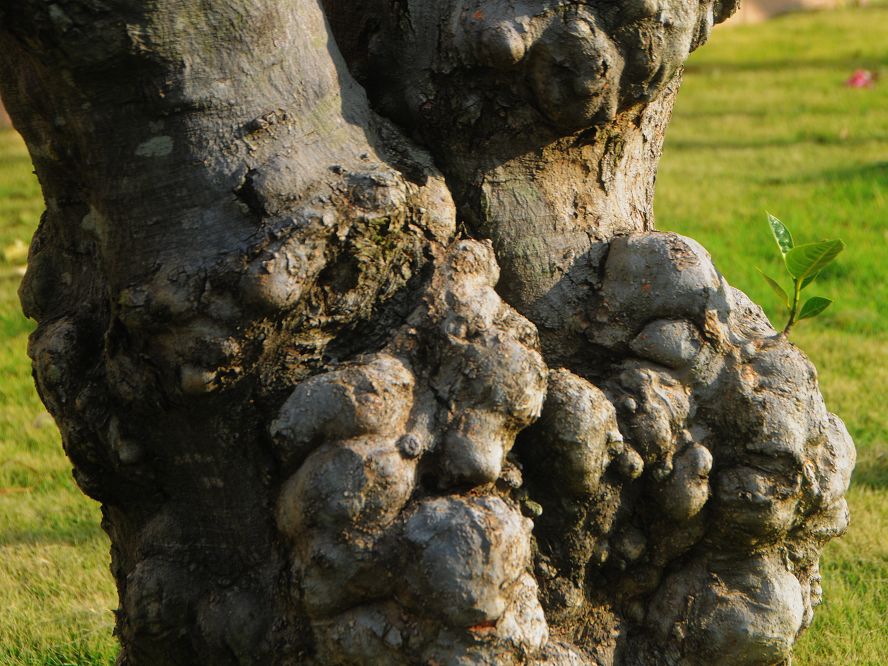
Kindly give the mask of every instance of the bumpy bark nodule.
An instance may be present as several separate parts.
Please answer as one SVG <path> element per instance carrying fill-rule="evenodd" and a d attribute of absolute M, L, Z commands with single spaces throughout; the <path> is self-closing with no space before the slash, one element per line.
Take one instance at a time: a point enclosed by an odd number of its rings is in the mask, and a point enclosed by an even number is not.
<path fill-rule="evenodd" d="M 29 345 L 39 392 L 58 423 L 81 489 L 101 502 L 119 593 L 120 664 L 547 664 L 784 664 L 820 597 L 818 558 L 823 545 L 848 525 L 844 498 L 855 454 L 845 427 L 823 405 L 812 366 L 743 294 L 727 285 L 697 242 L 653 229 L 652 202 L 656 165 L 683 61 L 737 5 L 730 0 L 534 1 L 484 0 L 316 1 L 136 0 L 3 0 L 0 5 L 0 83 L 10 112 L 29 147 L 47 201 L 20 294 L 26 312 L 39 323 Z"/>

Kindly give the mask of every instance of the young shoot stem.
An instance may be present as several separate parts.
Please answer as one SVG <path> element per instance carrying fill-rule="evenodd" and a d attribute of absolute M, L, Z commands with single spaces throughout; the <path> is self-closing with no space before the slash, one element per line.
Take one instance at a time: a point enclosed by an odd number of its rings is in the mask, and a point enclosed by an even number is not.
<path fill-rule="evenodd" d="M 783 335 L 788 335 L 795 321 L 799 311 L 800 295 L 802 280 L 800 279 L 794 279 L 794 287 L 792 304 L 788 321 L 783 331 Z"/>

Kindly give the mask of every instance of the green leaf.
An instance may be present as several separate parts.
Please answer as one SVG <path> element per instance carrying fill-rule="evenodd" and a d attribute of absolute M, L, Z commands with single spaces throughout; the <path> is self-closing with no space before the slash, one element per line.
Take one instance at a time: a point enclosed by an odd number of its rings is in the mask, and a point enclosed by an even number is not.
<path fill-rule="evenodd" d="M 784 304 L 787 309 L 790 309 L 789 297 L 785 290 L 773 279 L 764 273 L 761 269 L 757 269 L 772 289 L 778 296 Z"/>
<path fill-rule="evenodd" d="M 785 263 L 788 270 L 793 277 L 800 280 L 817 273 L 834 259 L 845 247 L 843 242 L 839 240 L 831 240 L 801 245 L 793 248 L 784 257 Z"/>
<path fill-rule="evenodd" d="M 819 272 L 808 276 L 803 279 L 801 283 L 800 290 L 802 290 L 815 280 L 819 276 Z"/>
<path fill-rule="evenodd" d="M 812 297 L 804 304 L 798 317 L 798 320 L 814 317 L 823 312 L 833 302 L 829 299 L 820 297 Z"/>
<path fill-rule="evenodd" d="M 785 256 L 794 246 L 791 234 L 787 227 L 778 219 L 768 212 L 768 220 L 772 233 L 779 248 Z"/>

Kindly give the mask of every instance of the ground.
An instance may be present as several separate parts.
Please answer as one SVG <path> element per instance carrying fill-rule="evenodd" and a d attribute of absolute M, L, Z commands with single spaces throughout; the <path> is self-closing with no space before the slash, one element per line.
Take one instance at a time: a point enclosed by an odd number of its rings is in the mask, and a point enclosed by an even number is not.
<path fill-rule="evenodd" d="M 785 318 L 755 267 L 780 276 L 780 265 L 765 224 L 765 209 L 784 219 L 801 242 L 840 237 L 849 247 L 809 291 L 836 300 L 821 318 L 800 323 L 791 337 L 815 362 L 829 407 L 844 419 L 858 446 L 859 461 L 849 496 L 853 518 L 847 537 L 829 544 L 823 562 L 825 602 L 797 649 L 796 666 L 888 664 L 888 539 L 888 412 L 882 404 L 888 385 L 888 41 L 888 7 L 872 5 L 866 9 L 788 16 L 761 25 L 718 30 L 710 44 L 691 59 L 669 135 L 658 183 L 658 226 L 698 238 L 730 281 L 764 305 L 776 326 Z M 0 665 L 111 665 L 116 651 L 112 632 L 115 594 L 107 563 L 108 541 L 100 529 L 98 507 L 75 488 L 55 430 L 34 391 L 25 350 L 31 324 L 22 317 L 15 294 L 24 248 L 43 207 L 22 142 L 11 131 L 0 131 L 0 559 Z M 882 80 L 870 89 L 849 89 L 842 84 L 858 67 L 882 72 Z"/>

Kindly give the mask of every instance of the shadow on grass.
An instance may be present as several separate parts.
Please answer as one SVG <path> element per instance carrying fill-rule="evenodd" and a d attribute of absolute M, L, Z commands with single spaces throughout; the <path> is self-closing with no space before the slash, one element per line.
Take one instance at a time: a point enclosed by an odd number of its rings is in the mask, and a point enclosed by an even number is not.
<path fill-rule="evenodd" d="M 880 161 L 849 168 L 824 170 L 819 172 L 812 172 L 787 181 L 798 183 L 820 182 L 835 183 L 842 183 L 855 180 L 877 183 L 882 183 L 888 185 L 888 161 Z"/>
<path fill-rule="evenodd" d="M 0 547 L 6 546 L 47 545 L 66 545 L 77 547 L 96 541 L 107 541 L 108 537 L 98 525 L 85 527 L 71 527 L 60 529 L 34 527 L 27 529 L 6 529 L 0 537 Z"/>
<path fill-rule="evenodd" d="M 888 185 L 888 161 L 882 161 L 840 169 L 818 170 L 784 176 L 777 176 L 771 175 L 760 180 L 762 184 L 771 186 L 784 185 L 818 185 L 832 187 L 843 187 L 855 184 L 869 186 L 868 192 L 864 193 L 869 197 L 873 198 L 879 196 L 873 187 L 882 184 Z"/>
<path fill-rule="evenodd" d="M 685 73 L 698 75 L 715 74 L 728 72 L 732 73 L 753 72 L 797 72 L 803 69 L 834 69 L 851 72 L 859 68 L 878 70 L 885 67 L 886 63 L 878 58 L 871 56 L 862 55 L 858 57 L 853 56 L 841 58 L 782 58 L 770 60 L 752 61 L 707 60 L 701 63 L 691 62 L 685 66 Z"/>
<path fill-rule="evenodd" d="M 687 150 L 691 151 L 706 150 L 741 150 L 779 148 L 788 148 L 805 145 L 849 147 L 888 142 L 888 133 L 884 135 L 869 133 L 865 136 L 843 138 L 836 133 L 823 133 L 780 138 L 742 139 L 733 141 L 721 139 L 717 140 L 699 140 L 675 139 L 666 142 L 666 150 Z M 883 163 L 878 163 L 874 168 Z"/>
<path fill-rule="evenodd" d="M 888 452 L 881 452 L 875 456 L 865 459 L 857 464 L 853 473 L 852 482 L 853 486 L 865 486 L 872 489 L 883 489 L 888 488 Z"/>
<path fill-rule="evenodd" d="M 742 106 L 736 106 L 732 108 L 694 108 L 690 106 L 683 106 L 678 104 L 673 114 L 674 119 L 686 119 L 690 120 L 701 119 L 714 119 L 723 120 L 727 118 L 744 119 L 752 119 L 758 122 L 766 120 L 770 123 L 773 119 L 786 118 L 796 119 L 802 113 L 809 118 L 834 118 L 838 115 L 835 108 L 806 108 L 802 109 L 792 106 L 785 106 L 781 108 L 776 108 L 769 106 L 754 107 Z M 839 80 L 832 88 L 843 93 L 846 89 Z"/>

